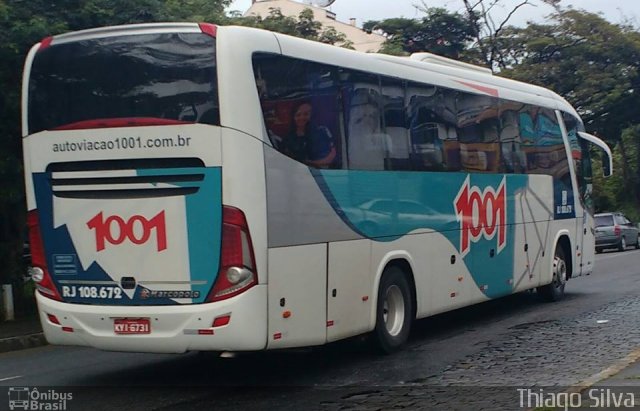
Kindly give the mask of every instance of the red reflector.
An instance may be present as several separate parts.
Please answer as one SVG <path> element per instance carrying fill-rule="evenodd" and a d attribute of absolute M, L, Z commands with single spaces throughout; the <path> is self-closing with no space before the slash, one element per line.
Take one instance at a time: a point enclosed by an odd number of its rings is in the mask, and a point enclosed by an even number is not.
<path fill-rule="evenodd" d="M 454 292 L 450 294 L 450 297 L 453 298 L 456 296 L 456 293 Z"/>
<path fill-rule="evenodd" d="M 278 340 L 282 338 L 282 333 L 276 333 L 273 335 L 273 339 L 275 340 Z"/>
<path fill-rule="evenodd" d="M 66 332 L 70 332 L 70 333 L 74 332 L 74 329 L 71 327 L 62 327 L 62 331 Z"/>
<path fill-rule="evenodd" d="M 219 327 L 224 326 L 229 324 L 230 320 L 230 315 L 226 315 L 222 316 L 215 318 L 212 324 L 212 327 Z"/>
<path fill-rule="evenodd" d="M 47 48 L 51 45 L 53 39 L 54 38 L 50 36 L 45 38 L 40 42 L 40 45 L 38 51 L 41 51 Z"/>
<path fill-rule="evenodd" d="M 328 322 L 327 320 L 327 327 L 330 327 L 334 325 L 334 321 L 333 320 L 329 320 Z"/>
<path fill-rule="evenodd" d="M 214 38 L 217 36 L 217 26 L 213 24 L 207 23 L 200 23 L 199 26 L 202 32 L 203 33 L 208 35 Z"/>
<path fill-rule="evenodd" d="M 214 334 L 214 330 L 210 329 L 199 329 L 198 332 L 199 335 L 212 335 Z"/>
<path fill-rule="evenodd" d="M 56 316 L 51 314 L 47 314 L 47 317 L 49 321 L 50 322 L 57 325 L 61 325 L 59 321 Z"/>

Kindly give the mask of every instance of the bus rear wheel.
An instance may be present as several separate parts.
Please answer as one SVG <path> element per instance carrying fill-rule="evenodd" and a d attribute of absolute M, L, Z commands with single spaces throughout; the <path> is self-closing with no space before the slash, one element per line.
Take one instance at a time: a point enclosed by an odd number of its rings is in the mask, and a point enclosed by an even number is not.
<path fill-rule="evenodd" d="M 561 246 L 557 244 L 553 262 L 552 283 L 539 287 L 538 291 L 543 298 L 547 301 L 551 301 L 552 302 L 561 300 L 565 294 L 565 287 L 568 275 L 567 272 L 567 266 L 564 252 Z"/>
<path fill-rule="evenodd" d="M 375 341 L 377 346 L 382 353 L 389 354 L 395 352 L 405 344 L 408 338 L 413 318 L 413 303 L 411 289 L 405 274 L 400 268 L 393 266 L 386 268 L 382 275 L 378 291 L 376 318 L 376 326 L 374 331 Z"/>

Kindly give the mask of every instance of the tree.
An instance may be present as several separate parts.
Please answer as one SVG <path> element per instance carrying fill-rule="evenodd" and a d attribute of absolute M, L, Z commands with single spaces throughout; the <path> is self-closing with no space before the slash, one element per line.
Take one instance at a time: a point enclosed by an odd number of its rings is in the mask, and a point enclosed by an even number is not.
<path fill-rule="evenodd" d="M 457 13 L 452 13 L 442 8 L 424 8 L 426 16 L 421 19 L 391 18 L 379 21 L 366 21 L 363 26 L 363 30 L 382 32 L 387 39 L 381 51 L 388 54 L 410 54 L 416 52 L 426 51 L 451 58 L 458 58 L 472 38 L 472 28 L 464 17 Z"/>
<path fill-rule="evenodd" d="M 581 115 L 590 131 L 596 133 L 613 147 L 617 147 L 620 158 L 616 163 L 622 182 L 616 194 L 612 196 L 618 206 L 631 194 L 636 208 L 640 202 L 640 176 L 638 172 L 640 161 L 637 152 L 640 119 L 637 118 L 637 108 L 640 104 L 640 34 L 633 27 L 613 24 L 598 15 L 582 11 L 560 8 L 552 17 L 552 24 L 534 25 L 520 29 L 510 29 L 508 41 L 504 42 L 511 56 L 504 75 L 550 88 L 569 100 Z M 515 52 L 514 44 L 520 44 Z"/>
<path fill-rule="evenodd" d="M 474 41 L 472 53 L 469 56 L 490 69 L 504 68 L 504 61 L 505 57 L 502 53 L 505 49 L 498 46 L 502 41 L 502 32 L 509 28 L 509 22 L 514 15 L 522 8 L 528 6 L 532 6 L 538 3 L 557 4 L 560 0 L 522 0 L 512 8 L 502 20 L 495 20 L 493 16 L 492 11 L 503 2 L 499 0 L 462 0 L 466 14 L 466 19 L 470 27 Z"/>
<path fill-rule="evenodd" d="M 349 41 L 343 33 L 339 32 L 333 27 L 329 27 L 323 28 L 322 24 L 314 19 L 314 15 L 312 9 L 306 8 L 296 17 L 287 16 L 282 13 L 281 9 L 277 8 L 269 8 L 269 15 L 264 18 L 260 16 L 251 16 L 243 17 L 236 15 L 230 16 L 227 22 L 233 24 L 259 28 L 306 39 L 353 49 L 353 43 Z"/>

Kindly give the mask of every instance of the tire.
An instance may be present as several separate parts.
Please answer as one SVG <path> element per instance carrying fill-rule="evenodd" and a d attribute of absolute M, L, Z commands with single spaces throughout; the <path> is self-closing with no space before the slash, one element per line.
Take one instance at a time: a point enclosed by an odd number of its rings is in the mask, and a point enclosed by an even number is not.
<path fill-rule="evenodd" d="M 552 279 L 551 283 L 537 288 L 537 290 L 544 300 L 551 302 L 559 301 L 565 297 L 565 287 L 567 279 L 567 267 L 564 252 L 561 247 L 557 244 L 554 256 Z"/>
<path fill-rule="evenodd" d="M 627 246 L 625 237 L 622 237 L 618 246 L 618 251 L 622 251 L 621 252 L 626 250 Z"/>
<path fill-rule="evenodd" d="M 595 248 L 595 252 L 598 254 L 602 253 L 603 251 L 603 249 L 601 248 Z"/>
<path fill-rule="evenodd" d="M 640 249 L 640 236 L 638 236 L 636 240 L 635 249 Z"/>
<path fill-rule="evenodd" d="M 374 332 L 375 343 L 380 352 L 386 354 L 390 354 L 400 349 L 406 342 L 408 338 L 413 320 L 413 302 L 411 290 L 409 283 L 405 274 L 400 268 L 392 266 L 386 268 L 381 277 L 378 293 L 376 312 L 376 324 Z"/>

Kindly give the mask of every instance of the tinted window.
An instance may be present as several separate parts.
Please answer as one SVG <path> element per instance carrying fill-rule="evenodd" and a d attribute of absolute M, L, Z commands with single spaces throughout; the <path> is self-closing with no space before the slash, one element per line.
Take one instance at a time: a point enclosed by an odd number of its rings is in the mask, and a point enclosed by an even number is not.
<path fill-rule="evenodd" d="M 615 217 L 615 221 L 616 223 L 621 225 L 625 225 L 631 223 L 622 215 L 616 215 Z"/>
<path fill-rule="evenodd" d="M 612 215 L 604 215 L 600 216 L 595 216 L 595 221 L 596 227 L 607 226 L 613 226 L 614 224 Z"/>
<path fill-rule="evenodd" d="M 439 171 L 460 169 L 460 148 L 458 142 L 456 126 L 457 121 L 456 112 L 456 92 L 434 86 L 414 83 L 410 83 L 407 92 L 407 114 L 410 132 L 411 150 L 411 158 L 414 170 L 432 170 Z"/>
<path fill-rule="evenodd" d="M 462 94 L 458 96 L 457 109 L 458 138 L 460 143 L 460 156 L 463 170 L 475 172 L 498 172 L 500 157 L 499 132 L 498 99 L 487 96 L 467 94 Z"/>
<path fill-rule="evenodd" d="M 528 172 L 534 174 L 547 174 L 552 175 L 557 178 L 566 178 L 569 174 L 568 163 L 561 130 L 556 118 L 555 112 L 552 110 L 531 106 L 525 106 L 519 113 L 519 123 L 521 136 L 523 145 L 523 149 L 527 154 L 527 164 Z"/>
<path fill-rule="evenodd" d="M 341 90 L 336 79 L 336 70 L 331 66 L 281 56 L 265 54 L 255 54 L 253 60 L 255 79 L 262 106 L 266 129 L 273 146 L 282 153 L 300 162 L 313 167 L 326 168 L 335 168 L 340 167 L 343 154 L 342 133 L 340 126 L 339 108 Z"/>
<path fill-rule="evenodd" d="M 191 33 L 133 35 L 86 40 L 52 46 L 37 53 L 33 64 L 29 86 L 29 128 L 31 133 L 89 120 L 136 117 L 169 119 L 212 124 L 219 124 L 215 50 L 215 39 L 207 35 Z"/>
<path fill-rule="evenodd" d="M 341 70 L 340 76 L 344 99 L 344 114 L 346 129 L 348 160 L 349 169 L 370 170 L 383 170 L 385 166 L 385 161 L 392 149 L 391 137 L 386 133 L 384 128 L 385 98 L 382 94 L 379 76 L 351 70 Z"/>
<path fill-rule="evenodd" d="M 584 131 L 584 127 L 580 120 L 567 113 L 563 113 L 563 117 L 568 136 L 571 154 L 575 171 L 581 200 L 586 209 L 592 212 L 594 207 L 592 173 L 590 152 L 589 143 L 584 140 L 579 138 L 577 132 Z"/>
<path fill-rule="evenodd" d="M 383 109 L 383 126 L 385 138 L 388 142 L 388 149 L 385 160 L 385 169 L 390 170 L 411 170 L 410 157 L 410 142 L 409 131 L 407 127 L 407 118 L 405 110 L 405 84 L 401 79 L 381 78 L 381 90 Z"/>
<path fill-rule="evenodd" d="M 560 126 L 553 110 L 479 94 L 472 94 L 442 87 L 276 55 L 255 54 L 253 59 L 256 84 L 261 101 L 267 132 L 274 147 L 287 155 L 312 166 L 319 166 L 308 161 L 310 155 L 303 146 L 296 155 L 290 145 L 300 141 L 291 137 L 298 104 L 305 102 L 311 105 L 313 129 L 323 129 L 324 147 L 333 147 L 336 152 L 335 159 L 324 167 L 366 170 L 463 171 L 469 172 L 546 174 L 555 177 L 558 205 L 573 202 L 568 162 Z"/>
<path fill-rule="evenodd" d="M 519 113 L 524 106 L 524 104 L 505 100 L 500 100 L 499 114 L 500 118 L 499 125 L 500 155 L 501 170 L 505 173 L 526 173 L 527 169 L 527 158 L 526 154 L 523 150 L 522 138 L 520 133 L 519 120 Z"/>

